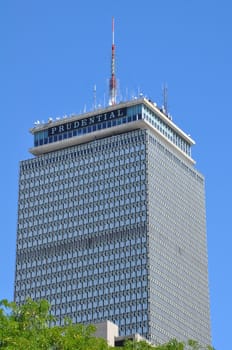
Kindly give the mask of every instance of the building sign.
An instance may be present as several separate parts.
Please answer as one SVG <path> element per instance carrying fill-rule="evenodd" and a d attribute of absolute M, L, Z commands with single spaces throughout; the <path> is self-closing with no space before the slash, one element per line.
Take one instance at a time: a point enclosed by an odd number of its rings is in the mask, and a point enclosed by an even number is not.
<path fill-rule="evenodd" d="M 52 127 L 48 129 L 48 136 L 51 136 L 78 129 L 88 126 L 90 126 L 111 120 L 120 118 L 126 116 L 127 112 L 127 108 L 121 108 L 123 109 L 119 109 L 104 113 L 92 116 L 87 118 L 81 119 L 71 122 L 66 122 L 66 123 L 55 126 Z"/>

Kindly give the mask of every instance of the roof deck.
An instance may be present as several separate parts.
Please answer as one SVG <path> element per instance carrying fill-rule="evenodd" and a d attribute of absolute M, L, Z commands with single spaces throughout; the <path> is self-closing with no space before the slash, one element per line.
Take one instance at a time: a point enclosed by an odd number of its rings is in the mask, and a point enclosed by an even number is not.
<path fill-rule="evenodd" d="M 126 132 L 140 128 L 142 129 L 149 128 L 164 140 L 180 151 L 190 162 L 195 163 L 191 157 L 191 146 L 195 143 L 192 139 L 173 123 L 171 119 L 153 103 L 145 98 L 142 98 L 131 101 L 122 103 L 102 109 L 96 110 L 91 112 L 73 116 L 68 118 L 54 121 L 49 120 L 47 123 L 37 125 L 29 131 L 34 135 L 34 147 L 30 149 L 31 153 L 36 156 L 64 148 L 121 133 Z"/>

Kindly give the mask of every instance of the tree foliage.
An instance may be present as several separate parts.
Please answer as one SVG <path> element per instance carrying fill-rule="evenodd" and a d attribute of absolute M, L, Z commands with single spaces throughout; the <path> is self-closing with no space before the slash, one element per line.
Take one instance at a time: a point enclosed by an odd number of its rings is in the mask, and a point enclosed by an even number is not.
<path fill-rule="evenodd" d="M 106 341 L 100 338 L 94 337 L 95 327 L 91 325 L 86 326 L 81 324 L 73 324 L 68 318 L 63 326 L 50 326 L 55 323 L 55 319 L 50 314 L 50 307 L 48 301 L 44 300 L 36 302 L 30 299 L 23 305 L 19 306 L 14 303 L 3 299 L 0 303 L 0 349 L 15 350 L 96 350 L 119 349 L 121 348 L 113 348 L 109 347 Z M 145 341 L 136 342 L 134 341 L 127 341 L 121 349 L 128 350 L 213 350 L 211 346 L 205 347 L 201 347 L 195 340 L 189 340 L 186 344 L 172 339 L 169 343 L 153 346 Z"/>
<path fill-rule="evenodd" d="M 180 342 L 175 339 L 171 340 L 167 343 L 155 346 L 153 346 L 144 341 L 137 342 L 131 341 L 127 341 L 124 346 L 120 349 L 124 350 L 125 349 L 128 350 L 215 350 L 214 348 L 210 346 L 206 346 L 206 347 L 200 345 L 197 341 L 191 340 L 190 339 L 187 343 L 183 342 Z"/>
<path fill-rule="evenodd" d="M 49 323 L 54 322 L 54 318 L 49 313 L 50 306 L 46 300 L 42 300 L 38 302 L 28 299 L 24 305 L 18 307 L 14 302 L 9 303 L 6 299 L 0 302 L 0 349 L 17 350 L 75 350 L 79 349 L 102 350 L 109 349 L 105 340 L 92 337 L 95 329 L 92 325 L 86 326 L 79 324 L 72 324 L 68 319 L 64 326 L 57 326 L 49 327 Z"/>

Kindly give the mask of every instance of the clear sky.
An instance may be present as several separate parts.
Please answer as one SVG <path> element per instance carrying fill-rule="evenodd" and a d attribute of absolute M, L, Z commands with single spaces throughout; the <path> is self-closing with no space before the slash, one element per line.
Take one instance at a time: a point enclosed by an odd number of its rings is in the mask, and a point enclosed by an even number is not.
<path fill-rule="evenodd" d="M 115 16 L 116 69 L 121 99 L 130 98 L 140 92 L 160 104 L 162 103 L 162 86 L 165 82 L 168 87 L 168 106 L 174 122 L 197 141 L 193 151 L 196 166 L 206 177 L 207 224 L 212 331 L 213 344 L 217 350 L 227 350 L 231 347 L 232 283 L 232 220 L 232 154 L 231 138 L 232 120 L 231 95 L 232 69 L 232 2 L 228 0 L 117 0 L 113 1 L 109 0 L 0 0 L 0 113 L 1 127 L 0 148 L 1 152 L 0 193 L 0 299 L 4 298 L 13 299 L 13 291 L 16 233 L 19 161 L 31 157 L 27 149 L 32 146 L 33 139 L 28 130 L 36 120 L 47 121 L 48 117 L 57 117 L 90 110 L 93 105 L 93 86 L 97 85 L 97 103 L 103 105 L 108 98 L 108 82 L 110 74 L 111 28 L 111 17 Z"/>

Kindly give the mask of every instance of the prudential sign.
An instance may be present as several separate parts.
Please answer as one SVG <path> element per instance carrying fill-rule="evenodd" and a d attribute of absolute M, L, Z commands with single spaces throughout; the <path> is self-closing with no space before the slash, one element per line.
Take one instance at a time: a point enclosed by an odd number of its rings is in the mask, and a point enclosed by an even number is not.
<path fill-rule="evenodd" d="M 81 128 L 92 125 L 97 124 L 111 120 L 120 118 L 126 116 L 127 110 L 127 108 L 121 108 L 123 109 L 119 109 L 112 111 L 96 115 L 86 118 L 77 120 L 72 122 L 66 122 L 66 123 L 55 126 L 52 127 L 48 129 L 48 136 L 51 136 Z"/>

